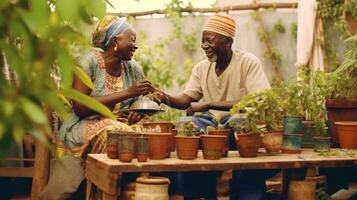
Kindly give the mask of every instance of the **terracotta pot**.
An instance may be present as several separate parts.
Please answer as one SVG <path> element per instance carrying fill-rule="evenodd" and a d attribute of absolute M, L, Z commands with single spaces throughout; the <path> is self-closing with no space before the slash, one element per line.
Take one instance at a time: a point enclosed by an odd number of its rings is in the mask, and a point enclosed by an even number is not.
<path fill-rule="evenodd" d="M 336 128 L 337 128 L 338 136 L 341 148 L 353 149 L 357 149 L 357 121 L 342 121 L 340 122 L 335 122 Z"/>
<path fill-rule="evenodd" d="M 153 160 L 161 160 L 169 156 L 169 146 L 170 138 L 172 134 L 170 133 L 146 133 L 148 134 L 144 134 L 149 138 L 149 158 Z"/>
<path fill-rule="evenodd" d="M 251 133 L 241 133 L 239 134 L 235 133 L 236 142 L 240 157 L 257 157 L 259 147 L 261 143 L 261 139 L 260 135 Z"/>
<path fill-rule="evenodd" d="M 288 194 L 288 200 L 315 200 L 316 186 L 316 182 L 314 181 L 310 181 L 304 180 L 306 181 L 291 181 L 289 185 Z"/>
<path fill-rule="evenodd" d="M 229 146 L 229 136 L 230 130 L 228 129 L 218 129 L 216 130 L 210 130 L 208 131 L 208 135 L 221 135 L 226 136 L 227 139 L 226 144 L 224 147 L 222 154 L 223 157 L 227 157 L 228 156 Z"/>
<path fill-rule="evenodd" d="M 123 162 L 131 162 L 134 157 L 134 153 L 132 152 L 119 152 L 119 156 L 118 156 L 120 161 Z"/>
<path fill-rule="evenodd" d="M 149 138 L 146 136 L 138 136 L 136 139 L 137 148 L 136 152 L 137 158 L 139 162 L 146 162 L 149 154 Z"/>
<path fill-rule="evenodd" d="M 200 138 L 199 136 L 175 136 L 176 145 L 177 153 L 178 158 L 184 160 L 192 160 L 196 158 L 197 158 L 198 149 Z"/>
<path fill-rule="evenodd" d="M 357 99 L 351 100 L 345 100 L 327 99 L 325 105 L 327 109 L 328 113 L 329 130 L 328 128 L 328 130 L 331 137 L 332 147 L 339 147 L 339 141 L 337 131 L 335 124 L 336 121 L 357 121 Z"/>
<path fill-rule="evenodd" d="M 201 135 L 201 139 L 203 148 L 203 155 L 204 159 L 211 160 L 217 160 L 221 158 L 223 154 L 227 145 L 227 136 L 221 135 Z"/>
<path fill-rule="evenodd" d="M 173 128 L 173 123 L 164 121 L 160 122 L 147 122 L 143 123 L 144 132 L 148 132 L 151 133 L 155 132 L 164 133 L 171 133 L 171 132 Z"/>
<path fill-rule="evenodd" d="M 283 137 L 283 131 L 275 131 L 277 132 L 272 132 L 262 135 L 262 142 L 263 146 L 266 150 L 268 154 L 272 154 L 271 155 L 280 153 L 282 145 Z"/>
<path fill-rule="evenodd" d="M 139 153 L 138 152 L 137 157 L 138 162 L 147 162 L 148 154 L 149 153 Z"/>
<path fill-rule="evenodd" d="M 136 185 L 135 200 L 147 200 L 151 199 L 160 200 L 168 200 L 169 198 L 168 190 L 170 182 L 168 178 L 155 176 L 151 176 L 147 177 L 138 177 L 136 180 Z"/>
<path fill-rule="evenodd" d="M 131 162 L 134 156 L 135 151 L 134 148 L 135 139 L 133 135 L 131 134 L 119 134 L 118 137 L 118 156 L 120 161 L 125 162 Z"/>
<path fill-rule="evenodd" d="M 107 134 L 107 143 L 106 152 L 108 157 L 112 159 L 117 159 L 118 157 L 118 132 L 112 131 L 108 131 Z"/>

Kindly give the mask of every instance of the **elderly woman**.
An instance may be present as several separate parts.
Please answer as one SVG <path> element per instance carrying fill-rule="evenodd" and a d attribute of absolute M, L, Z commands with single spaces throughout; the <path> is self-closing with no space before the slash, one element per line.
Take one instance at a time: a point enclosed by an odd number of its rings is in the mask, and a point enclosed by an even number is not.
<path fill-rule="evenodd" d="M 83 163 L 83 159 L 88 152 L 98 153 L 103 152 L 106 146 L 106 130 L 113 128 L 132 132 L 135 128 L 134 124 L 144 118 L 141 114 L 134 112 L 130 112 L 125 116 L 121 111 L 129 106 L 138 96 L 147 94 L 154 91 L 154 88 L 150 82 L 144 79 L 144 75 L 138 63 L 132 60 L 132 57 L 137 48 L 136 43 L 136 34 L 130 25 L 117 17 L 113 16 L 106 16 L 103 20 L 99 22 L 93 34 L 93 45 L 99 49 L 93 50 L 83 56 L 80 60 L 80 64 L 91 79 L 96 90 L 89 89 L 78 77 L 74 77 L 73 88 L 90 96 L 113 110 L 118 117 L 127 123 L 116 121 L 102 117 L 96 112 L 77 102 L 73 101 L 73 106 L 71 118 L 64 122 L 61 127 L 56 141 L 57 149 L 61 157 L 61 162 L 55 161 L 53 174 L 47 186 L 41 195 L 40 199 L 50 200 L 55 199 L 68 199 L 77 189 L 79 185 L 84 178 Z"/>

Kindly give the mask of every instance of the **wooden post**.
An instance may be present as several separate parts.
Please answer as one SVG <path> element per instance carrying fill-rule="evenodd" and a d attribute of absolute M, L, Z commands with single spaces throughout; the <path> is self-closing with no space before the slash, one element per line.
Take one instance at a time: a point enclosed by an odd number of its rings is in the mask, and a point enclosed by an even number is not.
<path fill-rule="evenodd" d="M 256 10 L 266 8 L 272 8 L 276 9 L 281 8 L 297 8 L 298 3 L 296 2 L 289 3 L 291 2 L 287 3 L 255 3 L 247 4 L 233 5 L 220 7 L 206 8 L 195 8 L 191 7 L 181 8 L 180 11 L 183 12 L 192 13 L 196 12 L 203 13 L 212 13 L 225 12 L 241 10 Z M 155 14 L 166 14 L 168 10 L 164 9 L 156 9 L 156 10 L 128 13 L 106 13 L 112 15 L 116 15 L 120 17 L 127 17 L 131 16 L 134 17 L 139 16 L 143 16 Z"/>
<path fill-rule="evenodd" d="M 35 151 L 34 173 L 33 176 L 32 183 L 31 200 L 35 200 L 38 199 L 39 195 L 43 190 L 47 184 L 48 182 L 49 177 L 50 159 L 49 151 L 47 146 L 39 141 L 40 140 L 36 140 Z M 49 120 L 49 123 L 52 124 L 52 121 L 51 112 L 49 108 L 45 106 L 44 110 L 45 110 L 46 113 Z M 49 133 L 42 133 L 47 137 L 48 137 Z"/>
<path fill-rule="evenodd" d="M 46 146 L 39 141 L 37 139 L 36 144 L 35 155 L 34 170 L 34 174 L 32 182 L 32 186 L 31 199 L 33 200 L 37 199 L 39 195 L 47 184 L 49 176 L 49 151 Z"/>
<path fill-rule="evenodd" d="M 267 50 L 269 53 L 271 60 L 275 73 L 276 77 L 278 80 L 282 80 L 279 68 L 280 68 L 280 64 L 278 58 L 274 56 L 273 51 L 271 39 L 269 35 L 267 30 L 266 30 L 264 22 L 261 15 L 259 11 L 256 11 L 256 16 L 258 21 L 260 25 L 263 36 L 264 43 L 266 44 Z"/>

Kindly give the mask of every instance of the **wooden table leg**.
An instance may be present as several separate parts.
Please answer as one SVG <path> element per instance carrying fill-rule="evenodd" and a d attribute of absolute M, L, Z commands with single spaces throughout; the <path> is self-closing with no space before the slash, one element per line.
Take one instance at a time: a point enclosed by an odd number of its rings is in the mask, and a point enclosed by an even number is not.
<path fill-rule="evenodd" d="M 86 200 L 91 200 L 92 198 L 90 197 L 94 196 L 92 194 L 92 186 L 93 186 L 92 182 L 87 179 L 86 186 Z"/>
<path fill-rule="evenodd" d="M 87 178 L 87 182 L 90 182 L 87 186 L 87 193 L 90 193 L 86 195 L 87 200 L 91 198 L 94 195 L 90 195 L 91 191 L 90 185 L 94 185 L 103 192 L 103 199 L 116 199 L 118 195 L 119 194 L 120 194 L 120 182 L 121 174 L 119 173 L 113 173 L 108 171 L 108 169 L 104 168 L 103 168 L 95 163 L 94 164 L 92 160 L 87 160 L 87 162 L 85 172 L 85 177 Z"/>

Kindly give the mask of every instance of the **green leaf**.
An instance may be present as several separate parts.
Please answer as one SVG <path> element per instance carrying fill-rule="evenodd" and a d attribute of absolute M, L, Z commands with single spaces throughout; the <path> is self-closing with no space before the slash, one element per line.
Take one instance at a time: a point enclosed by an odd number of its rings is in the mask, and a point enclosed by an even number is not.
<path fill-rule="evenodd" d="M 85 73 L 83 69 L 77 66 L 75 66 L 74 69 L 75 74 L 76 74 L 81 81 L 92 90 L 94 90 L 95 89 L 93 84 L 91 80 L 87 74 Z"/>
<path fill-rule="evenodd" d="M 56 0 L 56 9 L 58 9 L 58 12 L 60 16 L 63 20 L 67 20 L 73 23 L 73 24 L 77 24 L 79 21 L 79 9 L 80 7 L 79 0 Z"/>
<path fill-rule="evenodd" d="M 91 109 L 98 112 L 107 117 L 113 119 L 115 119 L 115 117 L 111 111 L 104 105 L 92 98 L 88 96 L 83 93 L 78 91 L 71 88 L 63 88 L 62 91 L 63 95 L 86 106 Z"/>
<path fill-rule="evenodd" d="M 16 123 L 15 123 L 12 131 L 12 135 L 14 140 L 17 144 L 21 144 L 22 142 L 23 137 L 25 133 L 25 130 L 24 130 L 22 125 L 20 123 L 22 122 L 18 122 Z"/>
<path fill-rule="evenodd" d="M 1 0 L 0 3 L 0 10 L 8 6 L 10 2 L 10 0 Z"/>
<path fill-rule="evenodd" d="M 36 104 L 27 98 L 25 97 L 20 97 L 19 101 L 20 105 L 21 108 L 28 117 L 34 122 L 39 124 L 43 124 L 47 123 L 47 118 L 44 112 L 39 105 Z"/>
<path fill-rule="evenodd" d="M 6 156 L 9 152 L 10 147 L 13 145 L 13 141 L 11 135 L 12 134 L 7 134 L 5 133 L 3 138 L 2 139 L 1 141 L 0 139 L 0 158 L 2 158 Z"/>
<path fill-rule="evenodd" d="M 87 1 L 88 5 L 87 5 L 89 10 L 94 16 L 99 18 L 100 19 L 104 17 L 105 16 L 106 6 L 105 2 L 103 1 L 93 0 L 89 0 Z"/>
<path fill-rule="evenodd" d="M 72 85 L 74 63 L 72 58 L 68 52 L 64 47 L 58 47 L 57 52 L 57 56 L 59 67 L 60 65 L 62 79 L 61 80 L 61 84 L 62 84 L 66 87 L 68 87 Z"/>
<path fill-rule="evenodd" d="M 5 131 L 4 124 L 2 123 L 0 123 L 0 142 L 2 140 L 5 133 Z"/>
<path fill-rule="evenodd" d="M 8 117 L 13 114 L 14 110 L 14 106 L 13 103 L 6 100 L 4 101 L 3 101 L 2 105 L 4 110 L 3 111 L 5 118 Z"/>

